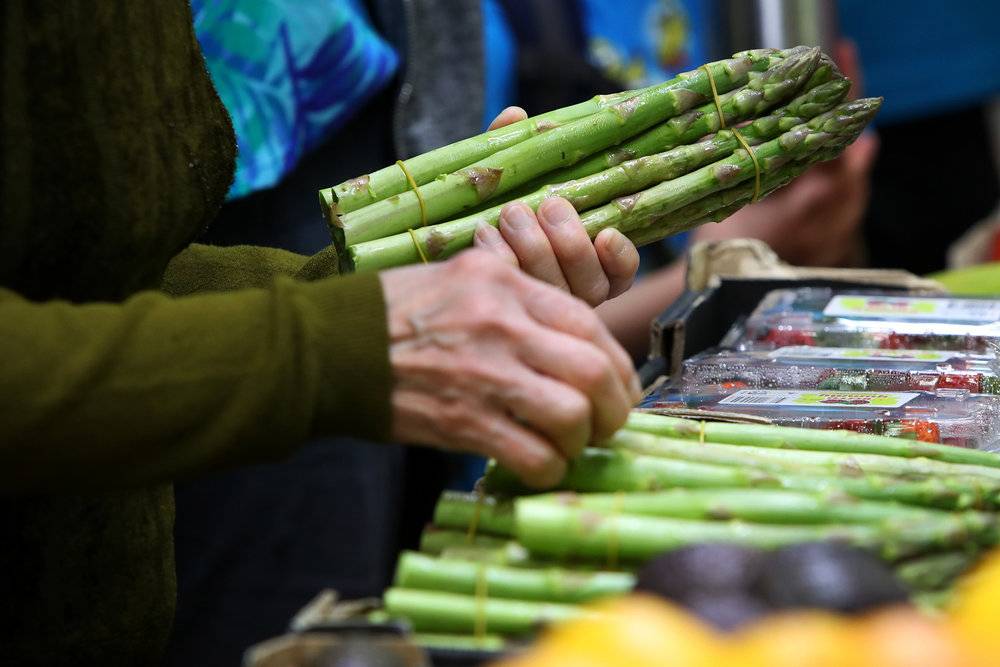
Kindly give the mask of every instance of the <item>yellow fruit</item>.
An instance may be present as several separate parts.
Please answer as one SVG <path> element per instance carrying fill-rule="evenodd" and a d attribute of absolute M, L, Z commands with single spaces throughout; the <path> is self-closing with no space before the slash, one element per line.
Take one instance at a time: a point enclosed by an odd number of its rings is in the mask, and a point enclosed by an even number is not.
<path fill-rule="evenodd" d="M 723 642 L 713 631 L 688 613 L 659 600 L 643 596 L 630 596 L 593 607 L 598 613 L 593 616 L 562 624 L 548 631 L 542 638 L 536 648 L 513 660 L 501 663 L 497 667 L 649 667 L 720 667 L 725 664 Z"/>
<path fill-rule="evenodd" d="M 864 647 L 856 627 L 849 618 L 818 611 L 799 612 L 778 614 L 764 619 L 741 632 L 734 638 L 734 653 L 731 664 L 747 667 L 867 667 Z"/>
<path fill-rule="evenodd" d="M 860 622 L 860 637 L 866 650 L 868 665 L 883 667 L 971 667 L 970 657 L 962 647 L 956 635 L 944 620 L 930 617 L 911 607 L 898 607 L 873 614 Z"/>
<path fill-rule="evenodd" d="M 985 664 L 1000 665 L 1000 550 L 995 550 L 983 558 L 974 570 L 962 578 L 957 585 L 955 600 L 949 611 L 949 619 L 957 634 L 980 655 Z"/>

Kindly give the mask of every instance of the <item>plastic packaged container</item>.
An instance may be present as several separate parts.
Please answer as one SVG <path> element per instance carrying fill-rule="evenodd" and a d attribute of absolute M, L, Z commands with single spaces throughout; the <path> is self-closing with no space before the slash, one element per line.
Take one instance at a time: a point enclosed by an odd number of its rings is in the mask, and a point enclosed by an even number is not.
<path fill-rule="evenodd" d="M 680 386 L 704 386 L 719 385 L 722 389 L 747 388 L 786 388 L 861 391 L 922 391 L 939 392 L 963 390 L 973 393 L 1000 394 L 1000 361 L 992 354 L 977 354 L 958 351 L 844 348 L 809 346 L 788 346 L 769 350 L 758 350 L 703 352 L 684 362 Z"/>
<path fill-rule="evenodd" d="M 826 287 L 772 291 L 765 297 L 745 322 L 743 334 L 734 346 L 744 349 L 770 349 L 791 346 L 847 347 L 855 348 L 953 350 L 981 353 L 995 352 L 1000 344 L 1000 299 L 904 296 L 870 291 L 836 292 Z"/>
<path fill-rule="evenodd" d="M 700 387 L 687 385 L 682 389 L 666 385 L 645 398 L 639 407 L 665 410 L 675 414 L 697 417 L 699 413 L 738 418 L 763 419 L 779 425 L 827 429 L 842 429 L 974 448 L 995 450 L 1000 442 L 1000 400 L 992 396 L 977 395 L 961 390 L 952 390 L 948 393 L 873 391 L 853 391 L 810 389 L 759 389 L 717 385 Z"/>

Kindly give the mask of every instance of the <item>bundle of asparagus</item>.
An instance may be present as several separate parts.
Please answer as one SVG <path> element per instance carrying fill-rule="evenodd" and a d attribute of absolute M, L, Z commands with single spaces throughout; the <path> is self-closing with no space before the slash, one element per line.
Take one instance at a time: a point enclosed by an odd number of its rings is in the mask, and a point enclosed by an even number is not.
<path fill-rule="evenodd" d="M 471 245 L 477 225 L 497 225 L 501 206 L 518 198 L 535 209 L 547 196 L 567 197 L 578 210 L 591 237 L 610 226 L 642 245 L 711 220 L 721 220 L 747 203 L 780 187 L 818 161 L 832 159 L 854 140 L 878 110 L 882 100 L 871 98 L 843 103 L 851 84 L 819 49 L 800 48 L 745 51 L 649 88 L 604 96 L 535 117 L 446 146 L 321 191 L 320 202 L 331 229 L 343 271 L 372 271 L 428 260 L 442 260 Z M 753 156 L 733 132 L 735 126 Z"/>
<path fill-rule="evenodd" d="M 583 601 L 629 592 L 635 584 L 635 570 L 644 560 L 679 547 L 708 542 L 724 542 L 769 549 L 802 542 L 837 540 L 872 550 L 894 565 L 897 576 L 917 594 L 937 593 L 970 565 L 981 550 L 1000 542 L 1000 454 L 843 431 L 821 431 L 760 425 L 705 423 L 635 411 L 623 429 L 573 462 L 558 490 L 532 496 L 508 471 L 491 464 L 479 493 L 443 493 L 419 552 L 405 553 L 398 562 L 395 586 L 384 595 L 388 614 L 410 620 L 418 632 L 434 633 L 434 642 L 449 642 L 448 634 L 483 637 L 493 645 L 501 638 L 528 635 L 540 624 L 584 615 Z"/>

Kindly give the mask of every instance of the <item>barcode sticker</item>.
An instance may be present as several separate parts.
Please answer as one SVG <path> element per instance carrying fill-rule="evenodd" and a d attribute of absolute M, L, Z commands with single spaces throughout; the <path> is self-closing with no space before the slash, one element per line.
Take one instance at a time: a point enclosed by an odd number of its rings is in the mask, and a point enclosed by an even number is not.
<path fill-rule="evenodd" d="M 744 389 L 733 393 L 719 401 L 719 405 L 740 405 L 835 408 L 860 408 L 889 409 L 901 407 L 918 397 L 919 393 L 909 392 L 879 392 L 770 390 Z"/>
<path fill-rule="evenodd" d="M 768 356 L 772 358 L 841 360 L 876 361 L 888 360 L 893 361 L 909 361 L 929 363 L 941 363 L 954 359 L 988 359 L 995 358 L 994 354 L 982 355 L 971 355 L 967 352 L 946 350 L 926 350 L 828 347 L 812 346 L 785 346 L 769 352 Z"/>
<path fill-rule="evenodd" d="M 930 321 L 934 322 L 991 323 L 1000 321 L 1000 300 L 986 299 L 966 299 L 923 297 L 899 297 L 884 295 L 876 296 L 854 295 L 839 295 L 832 298 L 824 308 L 823 315 L 830 317 L 847 317 L 860 318 L 871 317 L 883 319 Z"/>

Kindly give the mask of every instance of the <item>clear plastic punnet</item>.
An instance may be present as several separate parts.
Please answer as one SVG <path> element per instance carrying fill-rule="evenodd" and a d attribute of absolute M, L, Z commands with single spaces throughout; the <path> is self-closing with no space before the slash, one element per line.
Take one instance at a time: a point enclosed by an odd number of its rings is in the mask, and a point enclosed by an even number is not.
<path fill-rule="evenodd" d="M 774 388 L 742 388 L 738 386 L 664 386 L 644 399 L 639 407 L 661 410 L 682 416 L 704 416 L 772 422 L 779 425 L 812 428 L 849 430 L 980 449 L 997 450 L 1000 443 L 1000 401 L 995 397 L 956 390 L 948 394 L 925 392 L 868 391 Z"/>
<path fill-rule="evenodd" d="M 801 288 L 773 291 L 765 297 L 746 321 L 744 333 L 737 346 L 743 349 L 769 349 L 791 346 L 848 347 L 855 348 L 953 350 L 979 353 L 996 352 L 1000 343 L 1000 299 L 961 298 L 934 296 L 906 296 L 868 291 L 835 291 L 828 288 Z"/>
<path fill-rule="evenodd" d="M 925 391 L 946 394 L 958 389 L 974 393 L 1000 394 L 1000 360 L 992 353 L 980 354 L 951 350 L 927 350 L 823 347 L 817 346 L 786 346 L 768 350 L 723 350 L 701 353 L 684 362 L 682 381 L 684 386 L 718 386 L 723 389 L 746 388 L 764 389 L 783 388 L 859 391 Z"/>

